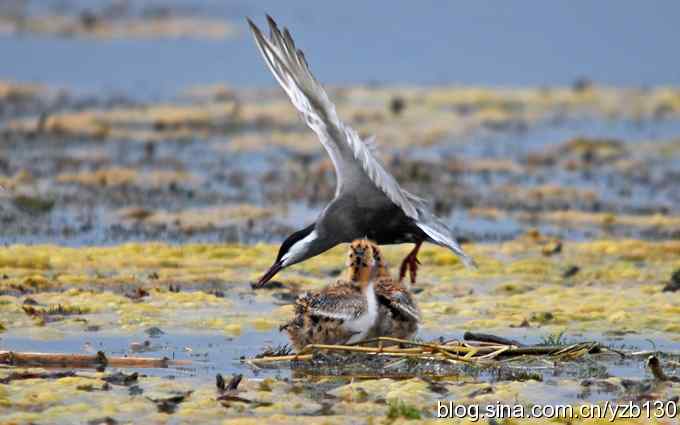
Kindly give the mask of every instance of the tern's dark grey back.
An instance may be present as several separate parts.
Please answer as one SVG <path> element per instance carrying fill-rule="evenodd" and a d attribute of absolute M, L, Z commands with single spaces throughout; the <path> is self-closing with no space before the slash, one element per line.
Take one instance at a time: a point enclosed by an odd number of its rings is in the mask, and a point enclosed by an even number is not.
<path fill-rule="evenodd" d="M 402 209 L 390 201 L 387 197 L 367 187 L 364 191 L 344 194 L 334 199 L 324 210 L 317 221 L 317 231 L 322 238 L 334 239 L 337 243 L 350 242 L 358 238 L 368 237 L 380 244 L 388 244 L 410 242 L 427 238 L 410 217 L 406 216 Z"/>

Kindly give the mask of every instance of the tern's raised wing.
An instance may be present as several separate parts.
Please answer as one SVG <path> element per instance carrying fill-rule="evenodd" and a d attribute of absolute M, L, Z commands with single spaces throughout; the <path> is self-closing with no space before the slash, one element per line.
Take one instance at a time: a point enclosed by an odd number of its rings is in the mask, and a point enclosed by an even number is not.
<path fill-rule="evenodd" d="M 380 189 L 390 200 L 403 209 L 407 216 L 417 221 L 419 214 L 416 204 L 420 199 L 402 189 L 392 175 L 388 173 L 374 155 L 372 147 L 362 140 L 355 130 L 341 121 L 336 112 L 335 106 L 329 99 L 324 89 L 311 73 L 303 53 L 295 47 L 294 41 L 286 28 L 282 33 L 272 18 L 267 16 L 271 32 L 270 38 L 266 38 L 254 23 L 248 20 L 257 45 L 269 68 L 296 108 L 302 115 L 306 123 L 315 133 L 329 154 L 334 165 L 337 177 L 336 197 L 343 191 L 351 191 L 370 182 Z"/>
<path fill-rule="evenodd" d="M 466 265 L 474 265 L 474 261 L 464 253 L 450 235 L 450 230 L 431 213 L 424 200 L 404 190 L 374 155 L 374 148 L 371 140 L 364 141 L 353 128 L 343 123 L 338 116 L 334 105 L 321 85 L 312 74 L 302 51 L 296 48 L 292 37 L 287 29 L 280 31 L 276 23 L 271 17 L 267 16 L 270 29 L 270 38 L 265 37 L 260 30 L 252 21 L 248 20 L 257 45 L 267 65 L 296 108 L 300 112 L 308 126 L 314 131 L 331 158 L 337 175 L 336 197 L 345 192 L 350 193 L 369 184 L 374 185 L 390 200 L 399 207 L 437 244 L 448 247 L 464 261 Z"/>

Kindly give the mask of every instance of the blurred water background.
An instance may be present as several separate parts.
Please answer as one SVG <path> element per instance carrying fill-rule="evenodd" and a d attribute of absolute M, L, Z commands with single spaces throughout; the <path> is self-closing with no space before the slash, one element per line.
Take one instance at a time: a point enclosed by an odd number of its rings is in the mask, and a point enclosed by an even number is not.
<path fill-rule="evenodd" d="M 256 0 L 252 1 L 175 0 L 171 1 L 130 3 L 133 7 L 157 5 L 227 20 L 236 26 L 238 34 L 224 40 L 90 40 L 27 35 L 0 38 L 0 55 L 4 58 L 0 73 L 2 78 L 45 83 L 93 92 L 122 92 L 161 98 L 191 84 L 225 82 L 237 86 L 271 86 L 274 82 L 256 54 L 245 24 L 246 16 L 261 22 L 267 12 L 292 29 L 298 43 L 304 46 L 315 71 L 326 84 L 377 83 L 496 85 L 566 85 L 583 76 L 604 84 L 634 86 L 680 83 L 680 57 L 677 53 L 679 2 L 658 1 L 651 4 L 633 1 L 591 1 L 455 2 L 424 1 L 368 2 L 357 0 L 330 2 Z M 29 8 L 48 11 L 100 8 L 111 1 L 59 1 L 29 2 Z"/>

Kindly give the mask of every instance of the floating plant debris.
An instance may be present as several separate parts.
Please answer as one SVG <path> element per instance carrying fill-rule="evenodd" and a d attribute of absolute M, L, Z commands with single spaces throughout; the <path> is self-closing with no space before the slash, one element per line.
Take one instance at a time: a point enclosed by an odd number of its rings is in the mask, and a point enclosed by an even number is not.
<path fill-rule="evenodd" d="M 555 346 L 539 345 L 533 346 L 515 345 L 497 342 L 503 338 L 490 335 L 481 334 L 482 342 L 464 341 L 451 341 L 444 343 L 411 341 L 388 337 L 382 337 L 352 345 L 336 345 L 310 344 L 297 354 L 259 356 L 244 361 L 259 366 L 280 363 L 289 363 L 293 369 L 322 375 L 328 372 L 331 367 L 334 371 L 346 369 L 349 376 L 396 376 L 400 377 L 432 375 L 443 376 L 459 374 L 463 365 L 474 365 L 482 367 L 494 366 L 497 361 L 523 356 L 545 356 L 553 360 L 574 360 L 587 354 L 597 354 L 605 352 L 606 348 L 595 342 L 587 342 Z M 352 355 L 348 357 L 331 355 L 327 353 L 342 353 Z M 476 334 L 468 333 L 466 339 L 474 338 Z M 459 367 L 447 369 L 446 364 Z M 414 372 L 408 373 L 408 367 L 413 368 Z M 310 368 L 306 363 L 312 364 Z M 421 361 L 427 365 L 422 366 Z"/>

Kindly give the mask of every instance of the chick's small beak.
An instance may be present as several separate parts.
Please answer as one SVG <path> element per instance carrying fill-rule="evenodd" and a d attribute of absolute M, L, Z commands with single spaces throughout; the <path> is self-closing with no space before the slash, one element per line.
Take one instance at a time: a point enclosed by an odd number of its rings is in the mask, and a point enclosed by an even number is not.
<path fill-rule="evenodd" d="M 283 261 L 276 261 L 269 269 L 253 286 L 254 289 L 258 289 L 261 288 L 269 282 L 283 267 Z"/>

